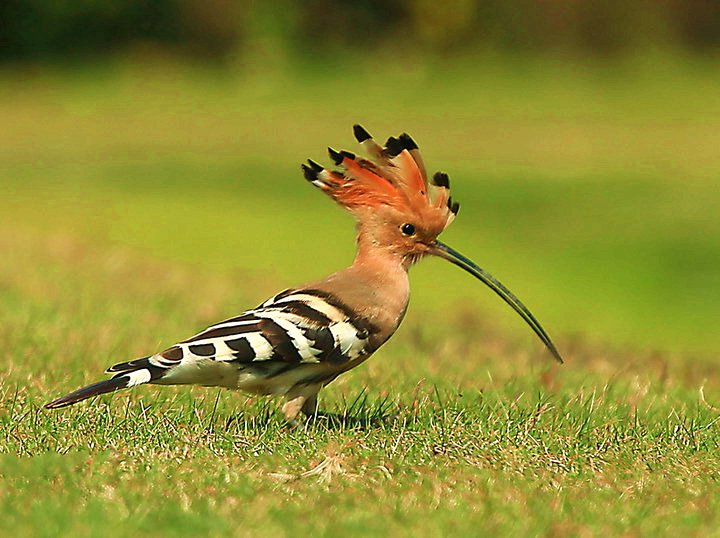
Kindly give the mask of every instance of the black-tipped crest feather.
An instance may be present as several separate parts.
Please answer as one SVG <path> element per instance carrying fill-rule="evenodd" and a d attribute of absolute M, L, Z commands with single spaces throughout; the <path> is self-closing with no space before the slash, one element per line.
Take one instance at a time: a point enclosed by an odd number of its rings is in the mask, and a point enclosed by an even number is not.
<path fill-rule="evenodd" d="M 410 151 L 414 150 L 419 149 L 418 146 L 412 138 L 406 133 L 400 134 L 399 140 L 406 150 Z"/>
<path fill-rule="evenodd" d="M 340 165 L 342 162 L 344 157 L 343 156 L 341 152 L 337 152 L 332 148 L 328 147 L 328 153 L 330 157 L 333 161 L 335 165 Z"/>
<path fill-rule="evenodd" d="M 353 132 L 356 139 L 359 144 L 367 140 L 373 138 L 363 127 L 358 124 L 353 126 Z"/>
<path fill-rule="evenodd" d="M 449 188 L 449 178 L 447 174 L 442 172 L 436 172 L 433 176 L 433 184 L 439 187 Z"/>
<path fill-rule="evenodd" d="M 318 173 L 308 166 L 302 163 L 301 167 L 303 172 L 303 174 L 306 180 L 312 182 L 317 180 L 318 178 Z"/>
<path fill-rule="evenodd" d="M 388 157 L 393 158 L 400 154 L 405 148 L 402 143 L 398 139 L 394 137 L 389 137 L 385 145 L 385 152 Z"/>
<path fill-rule="evenodd" d="M 310 159 L 308 159 L 308 163 L 311 168 L 314 172 L 319 173 L 325 168 L 316 162 Z"/>

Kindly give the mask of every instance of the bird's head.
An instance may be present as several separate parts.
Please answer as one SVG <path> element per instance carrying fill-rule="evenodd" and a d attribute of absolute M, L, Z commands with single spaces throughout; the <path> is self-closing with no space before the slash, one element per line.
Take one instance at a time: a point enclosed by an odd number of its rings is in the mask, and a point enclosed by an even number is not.
<path fill-rule="evenodd" d="M 408 266 L 424 255 L 430 253 L 438 235 L 452 222 L 459 209 L 459 204 L 452 201 L 449 192 L 449 180 L 446 174 L 438 172 L 429 181 L 416 144 L 408 134 L 389 138 L 384 148 L 377 144 L 362 126 L 355 125 L 354 135 L 371 159 L 365 159 L 346 151 L 338 152 L 330 148 L 328 152 L 340 171 L 329 171 L 313 161 L 303 166 L 305 177 L 316 186 L 320 188 L 355 216 L 359 225 L 359 242 L 372 248 L 395 254 Z"/>
<path fill-rule="evenodd" d="M 366 159 L 349 152 L 329 149 L 330 156 L 339 170 L 331 171 L 311 160 L 301 166 L 306 179 L 325 192 L 354 215 L 358 222 L 360 248 L 371 252 L 392 253 L 407 267 L 425 255 L 433 255 L 445 259 L 467 271 L 487 285 L 517 312 L 531 327 L 559 362 L 563 362 L 556 348 L 540 324 L 525 306 L 504 285 L 463 255 L 437 240 L 438 235 L 453 222 L 460 205 L 450 197 L 448 175 L 440 172 L 435 173 L 429 181 L 416 142 L 407 134 L 389 138 L 384 147 L 376 143 L 364 128 L 355 124 L 354 135 L 370 158 Z"/>

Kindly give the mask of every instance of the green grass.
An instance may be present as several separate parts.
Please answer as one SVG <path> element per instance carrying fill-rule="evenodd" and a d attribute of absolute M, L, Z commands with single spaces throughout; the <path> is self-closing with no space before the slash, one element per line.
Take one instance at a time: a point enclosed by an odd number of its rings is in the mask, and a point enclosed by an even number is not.
<path fill-rule="evenodd" d="M 115 66 L 100 72 L 1 75 L 0 186 L 0 470 L 0 533 L 16 535 L 176 535 L 319 534 L 502 535 L 716 535 L 720 524 L 720 370 L 714 357 L 719 310 L 720 225 L 716 219 L 720 99 L 711 89 L 719 80 L 712 66 L 630 65 L 622 69 L 555 65 L 459 65 L 452 69 L 392 69 L 372 74 L 362 62 L 353 74 L 312 67 L 302 74 L 234 76 L 161 66 L 143 71 Z M 497 275 L 527 303 L 551 333 L 568 360 L 557 367 L 511 310 L 464 274 L 441 261 L 426 261 L 412 270 L 413 298 L 407 319 L 396 336 L 363 366 L 341 377 L 322 393 L 323 409 L 363 417 L 391 414 L 398 418 L 370 429 L 328 429 L 320 422 L 295 430 L 284 428 L 276 401 L 213 389 L 141 387 L 54 413 L 41 408 L 50 398 L 100 378 L 108 365 L 152 352 L 260 301 L 284 286 L 320 277 L 348 262 L 353 253 L 352 221 L 303 181 L 296 166 L 305 157 L 322 158 L 324 144 L 353 149 L 349 126 L 359 120 L 380 137 L 408 129 L 420 143 L 430 168 L 447 170 L 463 208 L 444 240 Z"/>

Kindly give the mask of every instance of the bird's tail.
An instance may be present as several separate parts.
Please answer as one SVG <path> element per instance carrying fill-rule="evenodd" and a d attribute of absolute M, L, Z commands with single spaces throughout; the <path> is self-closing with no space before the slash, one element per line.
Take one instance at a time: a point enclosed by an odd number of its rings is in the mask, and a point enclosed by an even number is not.
<path fill-rule="evenodd" d="M 161 377 L 164 369 L 158 367 L 151 364 L 147 357 L 116 365 L 108 369 L 108 372 L 117 372 L 113 378 L 89 385 L 64 396 L 60 397 L 45 405 L 45 408 L 52 409 L 65 407 L 95 396 L 133 386 L 150 382 Z"/>

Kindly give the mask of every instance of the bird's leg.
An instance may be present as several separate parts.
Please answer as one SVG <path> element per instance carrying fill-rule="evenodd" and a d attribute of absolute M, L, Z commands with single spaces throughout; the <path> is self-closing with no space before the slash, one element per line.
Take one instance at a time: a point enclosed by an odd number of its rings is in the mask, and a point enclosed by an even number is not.
<path fill-rule="evenodd" d="M 300 425 L 296 418 L 308 398 L 304 395 L 294 394 L 295 395 L 288 394 L 286 403 L 283 405 L 282 410 L 288 425 L 295 427 Z"/>
<path fill-rule="evenodd" d="M 334 428 L 348 427 L 353 428 L 375 426 L 385 422 L 394 420 L 396 416 L 388 415 L 372 419 L 363 419 L 341 414 L 320 411 L 317 407 L 317 393 L 321 387 L 315 386 L 308 386 L 304 387 L 293 387 L 286 395 L 286 402 L 282 408 L 286 421 L 290 426 L 297 427 L 301 425 L 297 418 L 300 411 L 310 420 L 321 420 L 327 427 Z"/>
<path fill-rule="evenodd" d="M 308 417 L 312 417 L 318 412 L 317 405 L 318 407 L 317 398 L 317 392 L 307 398 L 301 409 L 304 414 Z"/>
<path fill-rule="evenodd" d="M 343 415 L 334 413 L 325 412 L 318 410 L 317 397 L 317 392 L 307 397 L 301 408 L 302 411 L 309 420 L 321 419 L 325 421 L 328 426 L 333 427 L 337 427 L 346 426 L 353 427 L 365 425 L 367 421 L 364 421 Z"/>
<path fill-rule="evenodd" d="M 293 388 L 286 396 L 287 400 L 283 407 L 283 412 L 289 425 L 294 426 L 300 426 L 299 422 L 296 418 L 300 411 L 310 420 L 322 419 L 328 426 L 333 427 L 347 426 L 354 427 L 360 425 L 364 422 L 353 418 L 338 414 L 319 411 L 317 407 L 317 391 L 319 388 L 312 391 Z"/>
<path fill-rule="evenodd" d="M 315 415 L 317 411 L 317 393 L 321 387 L 317 386 L 305 386 L 301 387 L 295 386 L 285 396 L 286 402 L 283 406 L 282 410 L 288 424 L 292 426 L 299 426 L 300 422 L 296 419 L 301 410 L 306 416 L 311 417 Z"/>
<path fill-rule="evenodd" d="M 395 419 L 396 415 L 389 415 L 383 416 L 373 419 L 363 419 L 336 413 L 325 412 L 317 409 L 317 393 L 308 398 L 302 408 L 303 413 L 307 416 L 309 420 L 315 420 L 319 419 L 324 421 L 328 427 L 335 428 L 340 427 L 361 428 L 371 426 L 376 426 L 389 420 L 391 421 Z"/>

